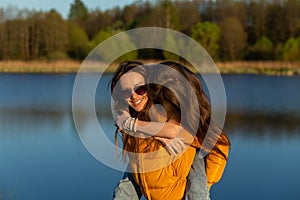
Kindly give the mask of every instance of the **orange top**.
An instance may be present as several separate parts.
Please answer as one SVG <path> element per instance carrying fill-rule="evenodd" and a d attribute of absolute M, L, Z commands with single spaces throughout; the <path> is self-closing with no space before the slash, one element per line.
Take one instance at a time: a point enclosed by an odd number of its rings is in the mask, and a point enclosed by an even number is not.
<path fill-rule="evenodd" d="M 186 185 L 188 175 L 195 156 L 196 150 L 194 147 L 190 146 L 181 154 L 176 156 L 168 153 L 160 142 L 153 138 L 149 138 L 145 139 L 134 140 L 138 143 L 139 151 L 135 151 L 139 153 L 127 152 L 129 159 L 129 165 L 132 171 L 135 181 L 139 186 L 144 196 L 149 200 L 181 200 L 184 196 Z M 182 129 L 180 134 L 189 134 L 186 130 Z"/>
<path fill-rule="evenodd" d="M 214 146 L 205 157 L 206 171 L 207 178 L 208 184 L 208 189 L 210 189 L 212 185 L 218 182 L 221 178 L 225 169 L 227 162 L 230 146 L 230 142 L 227 136 L 223 131 L 218 137 L 218 140 Z M 192 145 L 193 146 L 197 148 L 201 148 L 202 146 L 196 137 Z"/>

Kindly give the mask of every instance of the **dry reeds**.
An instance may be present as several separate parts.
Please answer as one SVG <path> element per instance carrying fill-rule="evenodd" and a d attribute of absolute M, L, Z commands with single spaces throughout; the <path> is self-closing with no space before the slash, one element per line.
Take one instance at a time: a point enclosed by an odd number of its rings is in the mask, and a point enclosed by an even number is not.
<path fill-rule="evenodd" d="M 242 61 L 235 61 L 233 62 L 217 62 L 216 64 L 222 74 L 253 74 L 276 75 L 300 75 L 300 62 L 292 62 L 270 61 L 254 61 L 250 62 Z M 0 61 L 0 73 L 77 73 L 82 64 L 80 61 L 68 60 L 60 60 L 58 61 Z M 106 63 L 96 62 L 92 62 L 88 63 L 85 63 L 83 68 L 80 69 L 81 72 L 106 72 L 110 73 L 114 72 L 118 65 L 118 63 L 111 63 L 108 68 Z M 141 62 L 148 63 L 157 63 L 161 61 L 157 60 L 144 60 Z"/>

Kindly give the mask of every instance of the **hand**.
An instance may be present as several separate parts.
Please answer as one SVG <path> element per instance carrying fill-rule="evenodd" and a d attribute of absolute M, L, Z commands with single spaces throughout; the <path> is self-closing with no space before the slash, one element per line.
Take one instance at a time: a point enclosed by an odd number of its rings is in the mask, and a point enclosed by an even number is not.
<path fill-rule="evenodd" d="M 126 119 L 127 121 L 130 117 L 130 114 L 126 111 L 122 111 L 121 113 L 116 116 L 116 126 L 120 129 L 117 131 L 126 130 L 128 129 L 128 125 L 127 127 L 125 121 L 126 123 Z"/>
<path fill-rule="evenodd" d="M 164 147 L 169 154 L 172 155 L 178 155 L 184 152 L 187 146 L 187 145 L 184 144 L 184 139 L 182 138 L 176 137 L 172 139 L 159 137 L 155 137 L 156 139 L 160 141 L 164 144 L 165 144 L 165 147 Z"/>

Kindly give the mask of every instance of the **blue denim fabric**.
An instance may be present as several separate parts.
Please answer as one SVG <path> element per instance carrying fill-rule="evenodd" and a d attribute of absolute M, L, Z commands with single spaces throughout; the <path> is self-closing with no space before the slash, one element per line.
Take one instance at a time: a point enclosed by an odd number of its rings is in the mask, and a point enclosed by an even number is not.
<path fill-rule="evenodd" d="M 210 200 L 210 196 L 207 185 L 207 180 L 205 168 L 205 162 L 203 157 L 200 151 L 197 151 L 188 176 L 185 194 L 184 200 Z M 131 173 L 124 173 L 123 178 L 115 189 L 113 196 L 113 200 L 139 200 L 142 195 L 139 188 L 136 183 L 135 183 Z"/>
<path fill-rule="evenodd" d="M 125 172 L 123 177 L 124 178 L 120 180 L 118 185 L 115 189 L 113 195 L 113 200 L 138 200 L 141 198 L 142 194 L 138 186 L 135 182 L 131 173 Z"/>
<path fill-rule="evenodd" d="M 185 200 L 210 200 L 210 195 L 208 189 L 207 183 L 207 179 L 205 165 L 205 161 L 203 156 L 202 155 L 201 151 L 197 151 L 193 162 L 188 176 L 186 188 Z"/>

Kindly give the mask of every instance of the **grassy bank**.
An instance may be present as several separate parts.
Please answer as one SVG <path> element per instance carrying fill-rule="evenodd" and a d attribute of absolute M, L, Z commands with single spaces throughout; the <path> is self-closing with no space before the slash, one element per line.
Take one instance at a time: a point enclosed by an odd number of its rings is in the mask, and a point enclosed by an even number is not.
<path fill-rule="evenodd" d="M 61 61 L 49 61 L 51 62 L 43 61 L 0 61 L 0 73 L 77 73 L 82 63 L 80 61 L 68 60 L 63 60 L 65 61 L 59 60 Z M 103 72 L 104 70 L 107 66 L 105 63 L 101 63 L 97 62 L 98 63 L 86 63 L 84 68 L 80 68 L 82 72 Z M 111 64 L 109 68 L 105 71 L 108 72 L 114 72 L 117 66 L 117 64 Z"/>
<path fill-rule="evenodd" d="M 285 76 L 300 75 L 300 63 L 280 62 L 271 61 L 267 62 L 244 62 L 240 61 L 238 62 L 223 62 L 216 63 L 219 69 L 222 74 L 241 74 L 274 75 L 283 75 Z M 65 61 L 53 61 L 49 62 L 43 61 L 31 61 L 27 62 L 21 61 L 0 61 L 0 73 L 77 73 L 82 63 L 78 61 L 67 60 Z M 103 63 L 87 63 L 82 71 L 87 72 L 103 72 L 107 66 Z M 114 72 L 118 64 L 111 64 L 109 68 L 105 72 Z M 159 62 L 157 61 L 147 61 L 150 62 Z"/>
<path fill-rule="evenodd" d="M 240 61 L 239 62 L 235 62 L 217 63 L 217 65 L 219 69 L 222 74 L 254 74 L 261 75 L 259 74 L 266 75 L 282 75 L 287 76 L 300 75 L 300 63 L 292 62 L 267 61 L 246 62 Z"/>
<path fill-rule="evenodd" d="M 3 73 L 73 73 L 77 72 L 79 68 L 81 63 L 76 61 L 66 60 L 68 61 L 53 61 L 49 62 L 43 61 L 27 61 L 29 62 L 21 61 L 0 61 L 0 72 Z"/>

